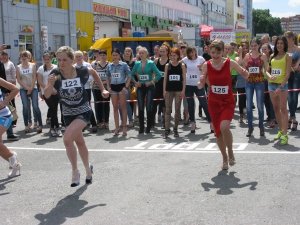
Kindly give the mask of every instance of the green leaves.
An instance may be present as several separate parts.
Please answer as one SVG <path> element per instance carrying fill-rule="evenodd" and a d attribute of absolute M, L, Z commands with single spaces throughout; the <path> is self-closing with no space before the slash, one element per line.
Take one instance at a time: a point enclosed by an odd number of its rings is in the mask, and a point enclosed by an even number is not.
<path fill-rule="evenodd" d="M 280 18 L 276 17 L 272 17 L 269 10 L 267 9 L 253 9 L 253 32 L 255 36 L 258 33 L 269 33 L 270 36 L 276 35 L 280 35 L 284 32 L 282 30 Z"/>

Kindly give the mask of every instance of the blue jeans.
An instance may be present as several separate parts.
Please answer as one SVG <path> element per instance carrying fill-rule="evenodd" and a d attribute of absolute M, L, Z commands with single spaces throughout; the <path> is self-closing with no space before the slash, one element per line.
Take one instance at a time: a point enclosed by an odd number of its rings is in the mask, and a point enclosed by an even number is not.
<path fill-rule="evenodd" d="M 288 104 L 291 118 L 295 118 L 296 116 L 296 112 L 298 103 L 298 99 L 299 91 L 290 91 L 288 94 Z M 288 89 L 299 89 L 300 87 L 300 72 L 293 73 L 293 71 L 290 75 L 288 82 Z"/>
<path fill-rule="evenodd" d="M 254 89 L 256 93 L 256 99 L 258 111 L 259 119 L 259 127 L 262 128 L 263 128 L 264 116 L 264 94 L 265 86 L 264 82 L 256 83 L 250 83 L 246 82 L 246 88 L 247 114 L 248 124 L 248 128 L 253 128 L 253 111 L 252 107 L 253 105 L 253 101 Z"/>
<path fill-rule="evenodd" d="M 139 123 L 140 129 L 143 129 L 144 127 L 144 111 L 145 100 L 146 98 L 146 103 L 147 121 L 147 126 L 149 129 L 152 125 L 152 114 L 153 114 L 152 110 L 154 94 L 155 90 L 154 86 L 151 86 L 147 87 L 143 86 L 137 89 L 138 108 L 139 110 Z"/>
<path fill-rule="evenodd" d="M 29 118 L 29 111 L 30 103 L 29 99 L 31 99 L 31 101 L 34 113 L 36 115 L 39 126 L 42 126 L 41 110 L 40 112 L 38 101 L 39 101 L 38 95 L 38 91 L 35 87 L 30 95 L 27 95 L 27 91 L 24 89 L 20 89 L 20 94 L 22 102 L 23 108 L 23 117 L 25 126 L 28 126 Z"/>
<path fill-rule="evenodd" d="M 195 105 L 194 94 L 196 95 L 203 109 L 205 114 L 208 121 L 209 122 L 211 122 L 211 119 L 208 110 L 208 105 L 206 96 L 204 88 L 200 89 L 199 90 L 197 86 L 194 86 L 186 85 L 185 94 L 187 98 L 188 108 L 190 120 L 191 122 L 195 122 Z"/>

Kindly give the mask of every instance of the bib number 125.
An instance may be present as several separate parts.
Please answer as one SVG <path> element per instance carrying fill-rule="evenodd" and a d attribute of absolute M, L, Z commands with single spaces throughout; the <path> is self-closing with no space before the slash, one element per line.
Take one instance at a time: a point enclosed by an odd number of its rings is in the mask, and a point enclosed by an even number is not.
<path fill-rule="evenodd" d="M 228 94 L 228 86 L 212 86 L 211 89 L 212 87 L 212 92 L 216 94 Z"/>

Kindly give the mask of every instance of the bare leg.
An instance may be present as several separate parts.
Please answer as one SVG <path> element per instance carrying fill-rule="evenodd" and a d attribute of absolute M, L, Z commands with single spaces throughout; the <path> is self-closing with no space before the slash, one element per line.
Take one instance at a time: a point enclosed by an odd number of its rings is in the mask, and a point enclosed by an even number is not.
<path fill-rule="evenodd" d="M 2 136 L 6 131 L 6 129 L 4 127 L 0 126 L 0 156 L 7 161 L 8 161 L 8 160 L 13 154 L 13 152 L 6 147 L 3 143 Z"/>
<path fill-rule="evenodd" d="M 279 130 L 282 131 L 281 129 L 282 129 L 281 115 L 280 110 L 280 103 L 279 105 L 280 100 L 279 96 L 275 93 L 274 92 L 270 92 L 271 99 L 273 106 L 275 114 L 276 120 L 278 124 Z"/>
<path fill-rule="evenodd" d="M 127 133 L 127 112 L 126 93 L 125 95 L 123 91 L 121 92 L 120 92 L 118 96 L 119 96 L 119 101 L 121 110 L 122 118 L 123 135 L 126 135 Z"/>
<path fill-rule="evenodd" d="M 67 155 L 70 161 L 72 166 L 72 170 L 75 171 L 78 169 L 77 164 L 77 153 L 76 148 L 74 144 L 75 141 L 78 136 L 82 135 L 82 131 L 86 124 L 85 122 L 79 119 L 76 119 L 68 126 L 66 130 L 63 138 L 65 147 L 66 147 Z"/>
<path fill-rule="evenodd" d="M 288 92 L 286 91 L 281 91 L 279 95 L 280 99 L 280 104 L 281 120 L 281 129 L 283 133 L 283 134 L 287 134 L 288 124 L 288 115 L 287 104 L 287 100 Z"/>
<path fill-rule="evenodd" d="M 112 102 L 113 106 L 114 117 L 115 127 L 115 134 L 117 134 L 119 130 L 119 99 L 118 94 L 112 94 L 111 97 Z"/>
<path fill-rule="evenodd" d="M 78 150 L 80 156 L 86 171 L 86 175 L 89 176 L 93 175 L 91 173 L 91 171 L 89 165 L 89 153 L 83 136 L 81 132 L 77 137 L 76 136 L 75 142 L 77 146 Z"/>
<path fill-rule="evenodd" d="M 217 139 L 217 144 L 221 152 L 223 159 L 223 163 L 229 162 L 228 161 L 228 157 L 226 151 L 226 146 L 224 142 L 224 139 L 222 133 L 221 133 L 219 137 Z"/>
<path fill-rule="evenodd" d="M 233 139 L 232 134 L 230 130 L 230 121 L 226 120 L 224 120 L 223 122 L 222 120 L 220 127 L 223 138 L 224 143 L 228 151 L 229 160 L 230 159 L 234 159 L 233 151 L 232 147 L 233 143 Z"/>

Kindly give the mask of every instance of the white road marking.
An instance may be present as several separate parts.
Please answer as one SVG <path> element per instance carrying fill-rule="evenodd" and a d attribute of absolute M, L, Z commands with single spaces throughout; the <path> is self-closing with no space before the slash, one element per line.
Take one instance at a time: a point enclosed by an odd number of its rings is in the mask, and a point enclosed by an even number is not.
<path fill-rule="evenodd" d="M 161 150 L 149 149 L 151 150 L 145 149 L 89 149 L 90 152 L 119 152 L 126 153 L 130 152 L 139 153 L 196 153 L 201 154 L 201 153 L 205 154 L 207 153 L 216 154 L 220 154 L 220 152 L 215 150 L 184 150 L 186 151 L 180 150 Z M 279 151 L 235 151 L 236 154 L 300 154 L 300 151 L 293 152 L 281 150 L 282 151 L 277 150 Z M 9 149 L 19 150 L 23 150 L 44 151 L 65 151 L 65 149 L 63 148 L 47 148 L 41 147 L 37 148 L 29 147 L 20 147 L 8 146 Z"/>
<path fill-rule="evenodd" d="M 178 142 L 172 143 L 165 143 L 153 144 L 150 142 L 142 142 L 134 146 L 129 147 L 125 147 L 125 149 L 130 150 L 134 149 L 137 150 L 147 149 L 154 150 L 169 150 L 167 149 L 174 150 L 191 150 L 210 151 L 219 151 L 218 147 L 216 143 L 212 143 L 194 142 L 186 142 L 176 143 Z M 236 151 L 242 151 L 246 149 L 248 145 L 248 143 L 233 143 L 233 150 Z M 200 144 L 202 146 L 198 148 L 197 148 Z M 151 146 L 146 146 L 149 144 Z"/>

